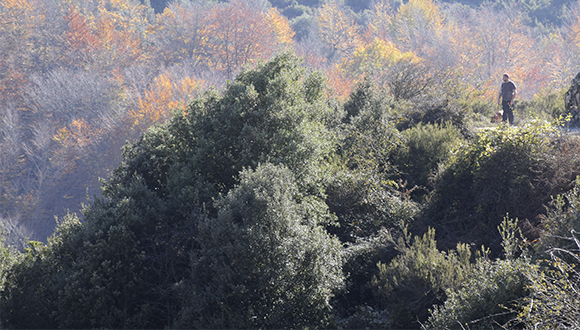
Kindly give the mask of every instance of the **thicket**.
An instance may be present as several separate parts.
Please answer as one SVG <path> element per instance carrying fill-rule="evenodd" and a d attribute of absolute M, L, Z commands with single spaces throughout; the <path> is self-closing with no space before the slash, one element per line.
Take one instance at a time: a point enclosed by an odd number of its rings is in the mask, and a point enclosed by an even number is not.
<path fill-rule="evenodd" d="M 469 126 L 441 119 L 459 104 L 440 104 L 436 98 L 422 97 L 441 109 L 440 121 L 420 121 L 397 125 L 410 108 L 408 100 L 395 100 L 369 80 L 360 83 L 344 104 L 328 97 L 324 74 L 304 68 L 299 58 L 287 52 L 257 66 L 243 71 L 220 92 L 212 89 L 192 101 L 186 109 L 176 109 L 168 123 L 153 126 L 134 143 L 126 143 L 123 161 L 103 183 L 102 194 L 90 201 L 79 216 L 72 213 L 60 219 L 56 232 L 46 243 L 30 241 L 22 252 L 0 245 L 0 321 L 3 328 L 324 328 L 328 327 L 443 328 L 519 327 L 534 324 L 541 318 L 548 327 L 574 319 L 577 303 L 572 292 L 578 255 L 574 245 L 578 219 L 579 139 L 549 123 L 533 121 L 513 128 L 503 124 L 462 134 Z M 567 305 L 556 302 L 552 294 L 566 297 Z"/>

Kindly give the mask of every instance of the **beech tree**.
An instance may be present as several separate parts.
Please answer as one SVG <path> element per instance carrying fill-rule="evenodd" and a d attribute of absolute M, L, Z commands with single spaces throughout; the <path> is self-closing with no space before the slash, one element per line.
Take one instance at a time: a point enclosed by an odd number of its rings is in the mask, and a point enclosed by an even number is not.
<path fill-rule="evenodd" d="M 318 24 L 320 31 L 321 39 L 325 42 L 329 49 L 329 58 L 335 57 L 340 58 L 348 56 L 354 52 L 360 44 L 359 29 L 354 20 L 349 14 L 344 7 L 339 5 L 338 1 L 329 1 L 322 6 L 317 13 L 318 20 Z"/>
<path fill-rule="evenodd" d="M 244 64 L 256 59 L 265 59 L 276 50 L 276 30 L 273 30 L 264 12 L 258 8 L 253 7 L 247 0 L 234 0 L 230 2 L 218 5 L 211 14 L 210 23 L 206 28 L 207 34 L 210 40 L 210 47 L 212 56 L 209 62 L 219 70 L 225 72 L 228 77 L 232 77 Z"/>
<path fill-rule="evenodd" d="M 158 30 L 151 36 L 151 40 L 155 43 L 154 51 L 157 55 L 158 61 L 169 66 L 188 59 L 194 67 L 204 69 L 208 67 L 211 54 L 210 45 L 207 36 L 207 30 L 206 26 L 210 23 L 212 5 L 202 2 L 186 1 L 170 3 L 163 13 L 157 16 L 157 24 Z"/>

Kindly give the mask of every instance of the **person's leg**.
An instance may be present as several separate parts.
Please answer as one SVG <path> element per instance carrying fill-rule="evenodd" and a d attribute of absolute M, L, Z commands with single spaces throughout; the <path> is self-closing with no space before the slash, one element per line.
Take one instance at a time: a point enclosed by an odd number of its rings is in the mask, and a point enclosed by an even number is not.
<path fill-rule="evenodd" d="M 513 110 L 513 106 L 507 101 L 502 101 L 502 106 L 503 112 L 502 121 L 504 122 L 508 121 L 511 126 L 513 124 L 514 120 Z"/>
<path fill-rule="evenodd" d="M 508 117 L 509 124 L 512 125 L 514 121 L 514 116 L 513 112 L 514 108 L 512 105 L 508 105 L 509 108 Z"/>
<path fill-rule="evenodd" d="M 502 101 L 502 111 L 503 109 L 502 121 L 504 122 L 508 121 L 508 113 L 511 111 L 510 108 L 509 102 L 505 101 Z M 513 117 L 513 114 L 512 115 Z"/>

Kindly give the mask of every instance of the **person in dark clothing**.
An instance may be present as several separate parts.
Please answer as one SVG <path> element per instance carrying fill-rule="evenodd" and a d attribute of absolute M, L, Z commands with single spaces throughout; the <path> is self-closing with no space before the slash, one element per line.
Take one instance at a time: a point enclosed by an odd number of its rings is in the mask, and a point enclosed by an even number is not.
<path fill-rule="evenodd" d="M 515 98 L 517 94 L 517 90 L 515 85 L 509 78 L 508 74 L 503 74 L 503 82 L 501 86 L 498 98 L 498 106 L 501 100 L 503 114 L 502 121 L 504 122 L 509 121 L 509 125 L 513 124 L 514 118 L 513 111 Z"/>

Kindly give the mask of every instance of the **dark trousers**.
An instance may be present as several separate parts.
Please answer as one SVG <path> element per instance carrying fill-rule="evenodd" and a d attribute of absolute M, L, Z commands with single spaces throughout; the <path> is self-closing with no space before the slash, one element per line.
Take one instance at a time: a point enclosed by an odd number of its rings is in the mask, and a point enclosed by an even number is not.
<path fill-rule="evenodd" d="M 503 113 L 502 120 L 503 122 L 508 121 L 510 125 L 513 124 L 514 118 L 513 111 L 513 107 L 510 103 L 510 101 L 502 101 L 502 105 Z"/>

